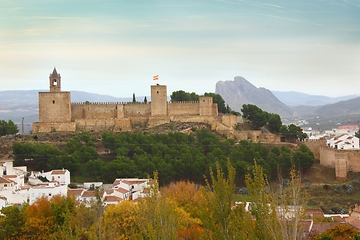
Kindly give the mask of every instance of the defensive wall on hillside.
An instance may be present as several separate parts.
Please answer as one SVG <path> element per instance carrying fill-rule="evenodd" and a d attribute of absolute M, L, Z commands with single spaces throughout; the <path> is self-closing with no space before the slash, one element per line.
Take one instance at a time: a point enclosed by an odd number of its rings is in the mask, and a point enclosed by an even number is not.
<path fill-rule="evenodd" d="M 49 75 L 49 92 L 39 92 L 39 122 L 33 123 L 32 133 L 49 132 L 71 132 L 79 130 L 86 131 L 112 131 L 117 132 L 126 131 L 130 131 L 139 126 L 144 127 L 152 127 L 173 121 L 188 122 L 204 122 L 210 124 L 213 130 L 229 130 L 237 124 L 237 117 L 233 115 L 218 116 L 218 106 L 213 102 L 213 97 L 199 97 L 199 101 L 183 102 L 167 102 L 167 86 L 157 84 L 151 86 L 151 102 L 147 103 L 125 103 L 95 102 L 72 103 L 70 97 L 70 92 L 65 92 L 61 91 L 61 77 L 54 68 L 53 72 Z"/>
<path fill-rule="evenodd" d="M 326 140 L 309 140 L 304 143 L 313 151 L 315 158 L 320 159 L 320 164 L 327 167 L 335 168 L 336 178 L 340 181 L 345 181 L 347 178 L 347 172 L 360 172 L 360 150 L 346 150 L 336 149 L 326 146 Z"/>

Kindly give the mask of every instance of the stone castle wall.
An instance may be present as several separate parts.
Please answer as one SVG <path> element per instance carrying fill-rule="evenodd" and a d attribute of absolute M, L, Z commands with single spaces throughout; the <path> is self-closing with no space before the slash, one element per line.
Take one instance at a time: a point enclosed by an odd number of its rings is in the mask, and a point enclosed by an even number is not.
<path fill-rule="evenodd" d="M 238 122 L 238 118 L 237 116 L 230 114 L 226 114 L 228 115 L 223 115 L 221 118 L 221 120 L 222 124 L 227 125 L 225 126 L 231 127 L 235 126 Z"/>
<path fill-rule="evenodd" d="M 318 159 L 320 159 L 320 149 L 321 147 L 326 145 L 326 140 L 307 140 L 303 143 L 313 152 L 315 158 Z"/>
<path fill-rule="evenodd" d="M 337 180 L 341 181 L 345 181 L 347 178 L 347 174 L 349 171 L 356 172 L 360 172 L 360 150 L 346 150 L 336 149 L 326 146 L 326 140 L 309 140 L 304 142 L 314 154 L 315 158 L 320 160 L 320 164 L 327 167 L 335 168 Z"/>
<path fill-rule="evenodd" d="M 71 106 L 71 115 L 72 119 L 105 119 L 116 118 L 117 116 L 117 104 L 113 103 L 105 104 L 107 103 L 72 103 Z"/>
<path fill-rule="evenodd" d="M 191 101 L 187 102 L 169 102 L 168 105 L 168 115 L 170 116 L 179 115 L 177 116 L 184 115 L 198 115 L 199 113 L 199 102 L 197 101 Z"/>
<path fill-rule="evenodd" d="M 48 133 L 53 132 L 59 131 L 62 132 L 75 132 L 76 130 L 76 123 L 72 122 L 66 123 L 44 123 L 34 122 L 32 127 L 33 131 L 33 133 L 44 132 Z"/>
<path fill-rule="evenodd" d="M 147 103 L 132 103 L 123 105 L 124 107 L 124 116 L 125 118 L 142 117 L 150 117 L 151 115 L 151 105 Z M 121 118 L 119 115 L 118 118 Z"/>

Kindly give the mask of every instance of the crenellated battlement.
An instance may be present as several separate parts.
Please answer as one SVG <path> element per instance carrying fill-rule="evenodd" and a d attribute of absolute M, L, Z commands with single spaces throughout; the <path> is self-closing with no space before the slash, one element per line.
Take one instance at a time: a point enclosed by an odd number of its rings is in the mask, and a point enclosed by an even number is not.
<path fill-rule="evenodd" d="M 170 101 L 167 103 L 172 104 L 199 104 L 199 101 Z"/>
<path fill-rule="evenodd" d="M 71 105 L 128 105 L 135 104 L 133 105 L 138 104 L 149 104 L 151 103 L 137 102 L 72 102 Z"/>

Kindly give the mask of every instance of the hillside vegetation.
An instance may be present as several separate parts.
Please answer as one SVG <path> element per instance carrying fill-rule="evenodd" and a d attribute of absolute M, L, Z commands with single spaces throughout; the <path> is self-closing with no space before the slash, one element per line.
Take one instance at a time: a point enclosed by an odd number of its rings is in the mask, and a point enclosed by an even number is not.
<path fill-rule="evenodd" d="M 259 143 L 244 141 L 237 142 L 231 139 L 221 139 L 217 134 L 206 129 L 197 129 L 193 127 L 188 134 L 177 132 L 171 132 L 163 134 L 123 133 L 119 134 L 103 133 L 100 139 L 93 138 L 88 131 L 73 137 L 64 144 L 58 147 L 48 144 L 42 144 L 36 141 L 20 142 L 15 142 L 13 148 L 16 165 L 26 165 L 31 170 L 43 170 L 47 171 L 52 169 L 67 168 L 71 172 L 73 181 L 102 181 L 109 184 L 116 178 L 134 177 L 145 178 L 157 170 L 159 174 L 159 180 L 162 185 L 167 184 L 173 181 L 186 180 L 203 183 L 203 176 L 209 176 L 209 168 L 214 168 L 217 162 L 225 170 L 227 158 L 236 168 L 237 182 L 243 182 L 245 174 L 253 165 L 255 161 L 262 167 L 267 175 L 271 177 L 277 176 L 280 172 L 286 175 L 294 164 L 301 170 L 306 170 L 314 163 L 314 154 L 303 144 L 294 152 L 287 147 L 275 147 L 269 148 Z"/>

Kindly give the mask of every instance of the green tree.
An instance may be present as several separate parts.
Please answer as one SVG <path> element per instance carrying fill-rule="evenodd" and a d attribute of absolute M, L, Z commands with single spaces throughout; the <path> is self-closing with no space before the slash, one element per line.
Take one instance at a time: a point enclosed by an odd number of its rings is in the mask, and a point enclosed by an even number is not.
<path fill-rule="evenodd" d="M 192 93 L 186 92 L 182 90 L 178 90 L 180 91 L 175 91 L 170 95 L 171 101 L 198 101 L 200 96 L 193 92 Z"/>
<path fill-rule="evenodd" d="M 304 171 L 305 171 L 311 167 L 315 162 L 315 158 L 313 153 L 305 144 L 301 144 L 299 148 L 293 153 L 293 162 L 294 164 L 299 170 Z"/>
<path fill-rule="evenodd" d="M 26 217 L 25 212 L 27 205 L 25 204 L 20 208 L 17 206 L 11 206 L 2 208 L 1 211 L 2 215 L 0 217 L 0 239 L 22 239 L 22 236 L 24 236 L 25 225 L 26 221 Z"/>
<path fill-rule="evenodd" d="M 139 205 L 135 214 L 137 216 L 136 220 L 138 228 L 140 231 L 143 239 L 156 240 L 177 239 L 177 234 L 180 226 L 179 222 L 180 218 L 179 214 L 176 210 L 177 207 L 175 202 L 169 200 L 166 196 L 159 193 L 159 188 L 157 179 L 157 174 L 155 171 L 154 176 L 154 182 L 149 189 L 150 193 L 148 196 L 138 203 Z"/>
<path fill-rule="evenodd" d="M 305 134 L 300 127 L 293 124 L 291 124 L 288 126 L 284 125 L 281 127 L 279 132 L 283 135 L 291 142 L 296 142 L 296 140 L 298 140 L 303 141 L 307 136 L 306 132 Z"/>
<path fill-rule="evenodd" d="M 243 117 L 251 121 L 254 129 L 259 129 L 259 128 L 264 126 L 268 121 L 267 119 L 268 113 L 263 111 L 255 105 L 251 104 L 244 104 L 241 110 L 243 114 Z"/>
<path fill-rule="evenodd" d="M 134 103 L 136 102 L 135 93 L 133 93 L 132 100 L 133 104 Z"/>
<path fill-rule="evenodd" d="M 256 237 L 253 237 L 253 239 L 283 239 L 280 224 L 276 215 L 276 211 L 268 181 L 261 167 L 255 163 L 253 169 L 251 173 L 247 174 L 246 179 L 246 185 L 248 189 L 252 200 L 251 207 L 251 213 L 254 217 L 256 221 L 255 229 Z"/>
<path fill-rule="evenodd" d="M 14 134 L 18 133 L 19 130 L 17 126 L 12 120 L 8 120 L 8 122 L 7 122 L 4 120 L 0 120 L 0 136 L 2 136 L 10 134 Z"/>
<path fill-rule="evenodd" d="M 98 181 L 101 179 L 101 175 L 102 175 L 105 164 L 103 160 L 101 159 L 97 159 L 95 160 L 91 160 L 86 163 L 85 166 L 86 171 L 91 178 L 96 181 Z"/>
<path fill-rule="evenodd" d="M 221 169 L 220 165 L 217 162 L 216 167 L 216 171 L 215 175 L 213 171 L 214 170 L 210 169 L 210 180 L 206 179 L 207 187 L 213 191 L 204 190 L 203 193 L 207 202 L 207 206 L 204 206 L 203 212 L 200 218 L 202 220 L 206 234 L 207 239 L 231 239 L 232 231 L 231 232 L 232 223 L 234 216 L 232 210 L 232 206 L 234 205 L 235 189 L 235 169 L 231 165 L 228 159 L 227 166 L 228 170 L 227 179 Z"/>
<path fill-rule="evenodd" d="M 270 113 L 268 116 L 268 126 L 270 131 L 275 133 L 279 133 L 280 129 L 282 125 L 282 122 L 280 116 L 278 114 L 274 114 Z"/>
<path fill-rule="evenodd" d="M 144 99 L 144 103 L 147 103 L 147 99 L 145 95 Z"/>
<path fill-rule="evenodd" d="M 204 96 L 213 97 L 213 103 L 216 103 L 218 106 L 218 112 L 226 114 L 226 113 L 230 113 L 231 111 L 230 107 L 229 107 L 225 105 L 225 101 L 222 97 L 221 95 L 213 93 L 209 93 L 205 92 L 204 95 Z"/>

